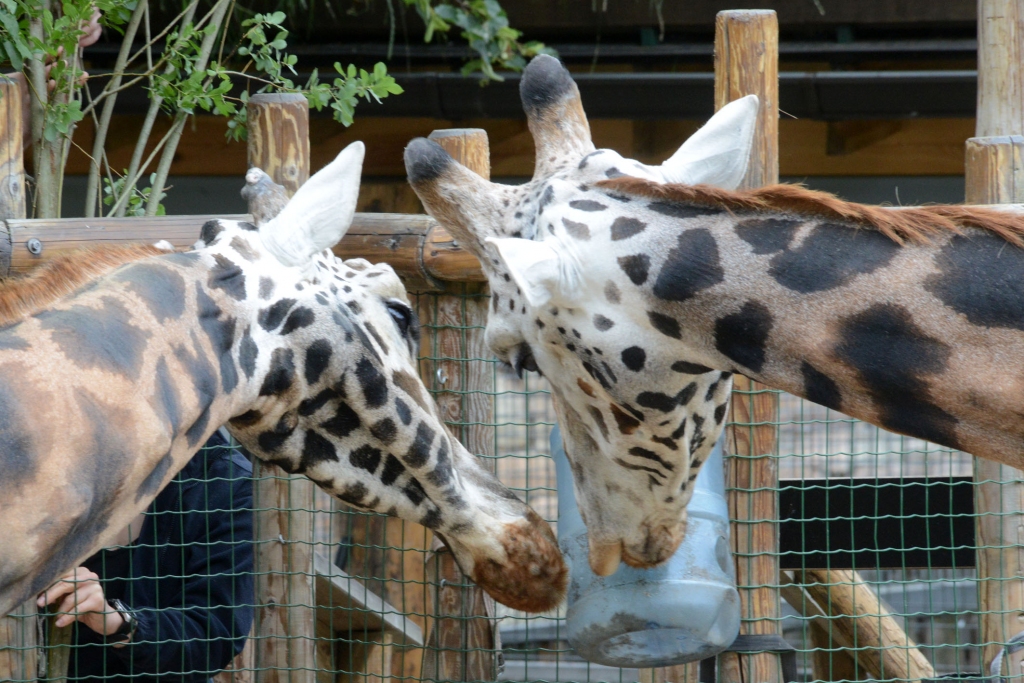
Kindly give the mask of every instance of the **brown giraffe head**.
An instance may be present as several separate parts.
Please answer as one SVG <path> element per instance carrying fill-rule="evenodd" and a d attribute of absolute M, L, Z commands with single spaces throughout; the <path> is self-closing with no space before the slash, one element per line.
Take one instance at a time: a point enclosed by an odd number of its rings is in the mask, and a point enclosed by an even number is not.
<path fill-rule="evenodd" d="M 536 612 L 556 606 L 565 589 L 566 571 L 550 527 L 479 464 L 447 430 L 417 374 L 418 326 L 403 286 L 389 266 L 336 258 L 330 250 L 352 222 L 364 148 L 356 142 L 303 186 L 277 216 L 259 226 L 224 219 L 205 223 L 194 251 L 136 259 L 95 279 L 54 288 L 59 293 L 0 329 L 0 508 L 6 552 L 0 555 L 0 614 L 43 587 L 117 535 L 222 423 L 258 458 L 309 478 L 347 504 L 420 523 L 442 536 L 465 572 L 502 603 Z"/>
<path fill-rule="evenodd" d="M 485 181 L 450 158 L 439 146 L 423 138 L 412 141 L 404 153 L 409 180 L 429 212 L 480 260 L 490 283 L 493 303 L 487 326 L 487 342 L 496 355 L 517 370 L 538 370 L 548 379 L 573 472 L 578 504 L 588 529 L 591 567 L 601 576 L 613 572 L 621 559 L 633 566 L 648 567 L 668 559 L 681 541 L 693 479 L 721 431 L 732 376 L 695 362 L 679 362 L 658 351 L 665 346 L 664 320 L 648 319 L 639 288 L 647 283 L 650 255 L 638 251 L 632 241 L 647 225 L 631 214 L 631 197 L 594 191 L 598 183 L 627 175 L 659 183 L 704 183 L 734 189 L 746 171 L 758 105 L 753 95 L 727 105 L 661 166 L 649 166 L 594 147 L 577 87 L 563 66 L 554 57 L 540 56 L 529 64 L 520 83 L 522 100 L 536 148 L 536 169 L 531 183 L 509 187 Z M 672 248 L 668 242 L 646 246 L 656 250 Z"/>

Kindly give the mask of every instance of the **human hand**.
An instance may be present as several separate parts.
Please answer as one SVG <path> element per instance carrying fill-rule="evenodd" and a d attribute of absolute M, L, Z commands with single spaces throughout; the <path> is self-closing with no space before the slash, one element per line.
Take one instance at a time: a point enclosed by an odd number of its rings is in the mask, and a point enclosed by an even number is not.
<path fill-rule="evenodd" d="M 113 609 L 106 600 L 97 574 L 81 566 L 63 576 L 54 584 L 40 595 L 36 602 L 39 607 L 54 604 L 63 597 L 57 612 L 62 613 L 55 622 L 56 627 L 64 627 L 77 620 L 100 635 L 108 636 L 116 632 L 123 622 L 120 613 Z"/>

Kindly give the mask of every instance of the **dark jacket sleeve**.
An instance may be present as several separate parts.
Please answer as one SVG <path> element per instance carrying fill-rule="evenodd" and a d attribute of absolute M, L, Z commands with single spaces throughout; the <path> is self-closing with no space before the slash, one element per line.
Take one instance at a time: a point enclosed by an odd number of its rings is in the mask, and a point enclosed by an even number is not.
<path fill-rule="evenodd" d="M 243 647 L 253 621 L 253 552 L 252 481 L 249 473 L 241 472 L 238 463 L 241 456 L 224 458 L 211 473 L 211 481 L 194 486 L 182 495 L 181 538 L 185 545 L 181 567 L 158 567 L 159 575 L 171 574 L 174 578 L 157 577 L 157 588 L 164 586 L 182 597 L 173 605 L 139 609 L 126 601 L 137 615 L 138 627 L 131 643 L 114 651 L 135 672 L 167 675 L 173 672 L 186 675 L 178 680 L 202 682 L 229 663 Z M 203 510 L 205 514 L 193 514 L 196 509 Z"/>

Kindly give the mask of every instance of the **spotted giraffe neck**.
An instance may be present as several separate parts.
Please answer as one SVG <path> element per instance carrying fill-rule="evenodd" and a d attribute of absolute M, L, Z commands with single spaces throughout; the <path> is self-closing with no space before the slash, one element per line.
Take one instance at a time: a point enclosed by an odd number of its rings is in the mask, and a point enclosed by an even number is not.
<path fill-rule="evenodd" d="M 1024 425 L 1017 409 L 1024 385 L 1004 378 L 1007 359 L 1024 357 L 1024 291 L 1017 276 L 1024 276 L 1024 250 L 1009 243 L 1024 225 L 1018 216 L 999 214 L 1009 231 L 944 225 L 903 246 L 870 223 L 790 211 L 746 211 L 724 206 L 620 194 L 622 186 L 596 190 L 627 215 L 636 234 L 610 233 L 618 268 L 637 289 L 623 292 L 622 301 L 640 311 L 636 323 L 654 328 L 677 356 L 702 366 L 741 373 L 770 385 L 894 431 L 1012 464 L 1024 463 L 1019 451 Z"/>

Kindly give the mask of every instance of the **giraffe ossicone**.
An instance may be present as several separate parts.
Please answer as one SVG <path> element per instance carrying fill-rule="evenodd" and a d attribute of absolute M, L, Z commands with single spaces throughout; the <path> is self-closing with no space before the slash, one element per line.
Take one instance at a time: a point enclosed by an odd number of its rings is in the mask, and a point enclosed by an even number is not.
<path fill-rule="evenodd" d="M 389 266 L 336 258 L 329 249 L 348 229 L 356 202 L 363 148 L 356 142 L 302 187 L 276 217 L 268 216 L 261 226 L 225 220 L 207 222 L 193 251 L 167 254 L 154 247 L 105 250 L 68 257 L 24 281 L 0 286 L 0 518 L 0 615 L 37 592 L 114 537 L 133 519 L 222 423 L 256 457 L 310 478 L 326 491 L 356 508 L 391 514 L 423 524 L 442 536 L 465 572 L 500 602 L 529 611 L 549 610 L 560 601 L 566 585 L 566 569 L 549 526 L 483 467 L 448 431 L 417 374 L 418 324 L 401 282 Z M 20 310 L 4 304 L 31 299 L 37 304 Z"/>
<path fill-rule="evenodd" d="M 609 574 L 621 560 L 639 568 L 657 565 L 673 554 L 685 531 L 685 510 L 696 474 L 723 429 L 733 374 L 737 372 L 883 427 L 1019 467 L 1024 465 L 1023 381 L 1011 371 L 1024 357 L 1024 217 L 981 207 L 944 206 L 898 209 L 860 205 L 791 185 L 735 191 L 748 160 L 757 102 L 743 100 L 725 107 L 663 166 L 648 166 L 593 146 L 577 88 L 559 61 L 542 55 L 531 62 L 521 80 L 521 94 L 538 155 L 533 181 L 515 187 L 489 183 L 458 164 L 429 140 L 413 140 L 404 155 L 409 179 L 428 211 L 480 260 L 493 294 L 485 338 L 497 357 L 517 369 L 537 369 L 548 379 L 573 474 L 577 501 L 589 534 L 591 566 L 597 574 Z"/>

